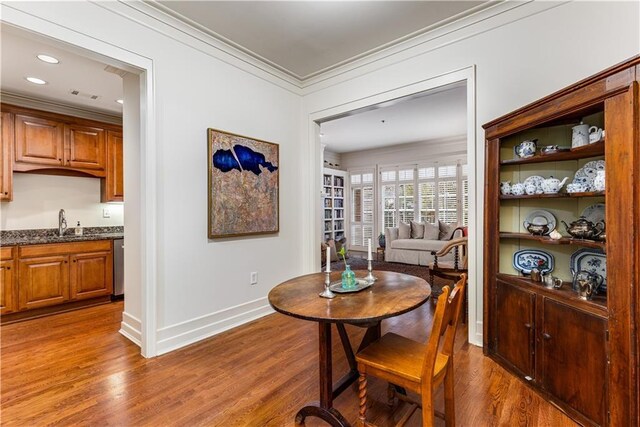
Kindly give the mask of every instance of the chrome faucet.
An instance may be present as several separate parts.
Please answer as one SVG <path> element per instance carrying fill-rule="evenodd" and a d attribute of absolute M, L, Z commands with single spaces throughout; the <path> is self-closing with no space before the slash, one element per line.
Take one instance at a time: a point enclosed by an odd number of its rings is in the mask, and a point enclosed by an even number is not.
<path fill-rule="evenodd" d="M 67 228 L 67 222 L 65 217 L 65 213 L 64 209 L 60 209 L 59 214 L 59 235 L 61 238 L 64 234 L 64 233 Z"/>

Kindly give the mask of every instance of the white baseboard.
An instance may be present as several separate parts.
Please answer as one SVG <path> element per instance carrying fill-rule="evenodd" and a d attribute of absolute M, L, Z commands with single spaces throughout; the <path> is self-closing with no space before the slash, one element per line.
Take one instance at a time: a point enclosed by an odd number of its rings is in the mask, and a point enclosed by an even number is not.
<path fill-rule="evenodd" d="M 481 321 L 476 321 L 476 328 L 474 336 L 470 336 L 469 342 L 474 345 L 481 347 L 483 346 L 483 322 Z"/>
<path fill-rule="evenodd" d="M 142 346 L 141 321 L 135 317 L 123 311 L 123 319 L 121 323 L 121 328 L 119 332 L 124 336 L 133 342 L 140 347 Z"/>
<path fill-rule="evenodd" d="M 157 355 L 161 355 L 223 332 L 227 330 L 275 312 L 268 303 L 267 298 L 264 297 L 259 299 L 245 303 L 177 324 L 162 328 L 158 330 L 157 349 Z"/>

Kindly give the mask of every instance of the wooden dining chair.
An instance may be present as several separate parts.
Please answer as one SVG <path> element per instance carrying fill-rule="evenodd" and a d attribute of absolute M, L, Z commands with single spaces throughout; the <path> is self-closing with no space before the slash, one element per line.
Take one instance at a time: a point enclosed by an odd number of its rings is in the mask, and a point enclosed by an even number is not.
<path fill-rule="evenodd" d="M 445 286 L 436 306 L 431 333 L 426 345 L 390 332 L 361 351 L 356 356 L 359 375 L 360 422 L 362 426 L 366 426 L 367 376 L 372 375 L 389 382 L 389 404 L 393 405 L 394 396 L 413 405 L 408 413 L 404 415 L 397 425 L 404 425 L 419 406 L 422 408 L 423 426 L 433 426 L 434 414 L 444 418 L 446 427 L 455 426 L 453 354 L 455 335 L 460 314 L 467 277 L 464 272 L 452 291 L 449 286 Z M 444 381 L 445 414 L 435 413 L 433 398 L 435 391 Z M 395 392 L 397 386 L 421 395 L 420 402 L 414 401 L 404 394 Z"/>
<path fill-rule="evenodd" d="M 429 277 L 430 285 L 433 286 L 434 282 L 434 276 L 449 280 L 455 283 L 459 280 L 462 274 L 468 272 L 468 253 L 467 249 L 468 243 L 468 237 L 464 236 L 465 237 L 455 238 L 451 240 L 438 251 L 433 251 L 430 253 L 434 256 L 434 261 L 428 265 L 429 271 Z M 464 300 L 463 323 L 467 323 L 468 301 L 467 293 L 465 290 Z M 439 261 L 438 257 L 443 257 L 453 252 L 453 261 Z"/>

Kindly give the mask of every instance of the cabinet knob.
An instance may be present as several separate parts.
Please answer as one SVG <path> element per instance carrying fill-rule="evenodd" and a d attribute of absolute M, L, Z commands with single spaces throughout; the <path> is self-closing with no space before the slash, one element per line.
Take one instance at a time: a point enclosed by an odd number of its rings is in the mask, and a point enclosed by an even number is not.
<path fill-rule="evenodd" d="M 542 334 L 542 337 L 546 340 L 550 340 L 551 338 L 551 336 L 547 333 L 546 332 Z"/>
<path fill-rule="evenodd" d="M 6 267 L 7 270 L 11 270 L 11 267 Z"/>
<path fill-rule="evenodd" d="M 531 329 L 532 327 L 533 326 L 529 323 L 525 323 L 524 325 L 526 329 Z"/>
<path fill-rule="evenodd" d="M 69 262 L 65 260 L 64 262 L 65 264 Z"/>
<path fill-rule="evenodd" d="M 74 258 L 73 262 L 75 263 L 76 261 Z"/>

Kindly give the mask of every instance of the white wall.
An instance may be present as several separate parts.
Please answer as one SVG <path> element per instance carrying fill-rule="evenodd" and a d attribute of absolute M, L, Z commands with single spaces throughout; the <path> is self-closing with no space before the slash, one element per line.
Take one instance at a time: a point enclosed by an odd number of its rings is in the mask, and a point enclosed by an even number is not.
<path fill-rule="evenodd" d="M 157 219 L 155 235 L 157 258 L 157 336 L 159 353 L 184 345 L 271 311 L 266 298 L 268 291 L 278 283 L 301 273 L 299 205 L 300 183 L 299 123 L 301 99 L 298 93 L 266 72 L 256 69 L 210 45 L 196 40 L 135 10 L 129 4 L 112 2 L 16 2 L 2 5 L 2 19 L 17 22 L 36 32 L 48 31 L 51 24 L 92 38 L 97 49 L 106 49 L 105 43 L 150 59 L 153 65 L 154 85 L 150 90 L 155 100 L 155 148 Z M 258 237 L 211 241 L 207 239 L 207 131 L 210 127 L 250 136 L 280 144 L 280 233 Z M 250 274 L 258 271 L 259 283 L 255 286 L 249 286 Z"/>
<path fill-rule="evenodd" d="M 433 141 L 428 141 L 397 145 L 367 150 L 343 153 L 341 155 L 342 166 L 346 169 L 350 169 L 380 165 L 389 165 L 409 163 L 422 163 L 434 161 L 445 158 L 450 159 L 464 158 L 466 155 L 466 140 L 464 136 L 459 136 L 447 140 Z"/>
<path fill-rule="evenodd" d="M 100 179 L 87 177 L 73 177 L 35 174 L 27 173 L 15 173 L 13 179 L 14 200 L 10 202 L 1 202 L 0 229 L 5 230 L 13 230 L 43 228 L 58 228 L 58 213 L 60 209 L 65 209 L 67 221 L 69 228 L 74 227 L 79 220 L 82 226 L 88 227 L 103 226 L 123 226 L 123 204 L 109 203 L 100 203 Z M 111 213 L 111 218 L 103 218 L 103 208 L 108 208 Z"/>
<path fill-rule="evenodd" d="M 474 17 L 459 29 L 443 28 L 400 47 L 376 54 L 376 60 L 367 58 L 310 82 L 305 89 L 302 135 L 306 142 L 310 160 L 309 167 L 314 167 L 316 151 L 311 120 L 342 113 L 345 108 L 355 109 L 384 101 L 387 93 L 404 89 L 475 65 L 475 91 L 477 120 L 475 124 L 477 153 L 476 164 L 477 198 L 476 249 L 477 255 L 475 276 L 470 278 L 470 296 L 476 295 L 475 307 L 469 310 L 476 317 L 470 326 L 470 340 L 481 344 L 482 322 L 482 233 L 483 211 L 484 144 L 482 124 L 633 56 L 640 52 L 640 39 L 638 35 L 640 8 L 639 2 L 532 2 L 524 4 L 508 2 L 497 7 L 513 8 L 495 16 L 473 22 Z M 305 265 L 312 266 L 317 244 L 313 242 L 308 248 Z M 308 234 L 318 226 L 310 222 L 305 224 Z M 586 23 L 598 21 L 596 32 Z"/>

